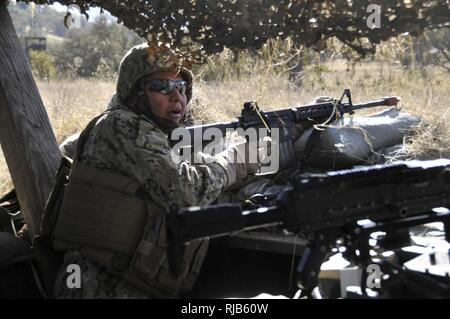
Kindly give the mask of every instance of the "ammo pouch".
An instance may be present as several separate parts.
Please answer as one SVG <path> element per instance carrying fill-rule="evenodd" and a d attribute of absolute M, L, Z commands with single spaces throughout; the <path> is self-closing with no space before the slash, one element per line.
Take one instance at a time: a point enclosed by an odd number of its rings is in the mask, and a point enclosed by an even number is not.
<path fill-rule="evenodd" d="M 174 297 L 187 292 L 191 289 L 196 280 L 206 253 L 208 244 L 207 240 L 194 242 L 186 246 L 182 263 L 179 267 L 180 271 L 176 277 L 170 270 L 167 256 L 168 248 L 165 220 L 165 211 L 156 205 L 149 199 L 136 181 L 121 174 L 97 168 L 78 161 L 77 158 L 84 141 L 78 141 L 77 150 L 68 181 L 59 193 L 62 197 L 60 205 L 55 217 L 49 218 L 55 224 L 45 227 L 54 231 L 51 235 L 54 249 L 58 251 L 77 251 L 145 291 L 153 297 Z"/>

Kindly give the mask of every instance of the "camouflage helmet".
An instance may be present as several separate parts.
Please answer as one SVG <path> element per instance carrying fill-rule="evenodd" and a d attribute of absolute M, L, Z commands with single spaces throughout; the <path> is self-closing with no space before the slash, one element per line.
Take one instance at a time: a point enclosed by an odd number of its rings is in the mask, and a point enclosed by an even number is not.
<path fill-rule="evenodd" d="M 181 76 L 187 83 L 187 91 L 186 89 L 187 102 L 189 102 L 192 96 L 192 81 L 193 77 L 191 71 L 186 68 L 177 66 L 173 62 L 174 60 L 171 55 L 173 51 L 158 52 L 154 48 L 150 48 L 146 42 L 131 48 L 125 55 L 121 61 L 119 66 L 117 86 L 116 90 L 118 99 L 123 102 L 127 99 L 136 83 L 144 76 L 156 72 L 162 72 L 167 71 L 180 72 Z"/>

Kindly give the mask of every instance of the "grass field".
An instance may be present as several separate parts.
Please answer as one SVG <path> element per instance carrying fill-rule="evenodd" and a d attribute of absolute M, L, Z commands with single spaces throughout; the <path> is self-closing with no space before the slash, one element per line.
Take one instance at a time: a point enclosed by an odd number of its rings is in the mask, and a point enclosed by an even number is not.
<path fill-rule="evenodd" d="M 350 88 L 355 102 L 360 102 L 376 99 L 393 94 L 401 98 L 403 110 L 422 118 L 424 122 L 415 129 L 417 134 L 406 142 L 406 158 L 431 158 L 450 157 L 450 125 L 448 124 L 450 104 L 450 73 L 434 67 L 408 70 L 394 64 L 385 64 L 378 62 L 367 62 L 355 65 L 354 70 L 347 71 L 347 64 L 343 61 L 338 60 L 318 67 L 307 68 L 300 88 L 289 82 L 286 75 L 278 75 L 272 72 L 260 72 L 251 76 L 229 77 L 220 82 L 197 81 L 194 88 L 194 96 L 191 105 L 196 118 L 208 121 L 222 121 L 238 116 L 244 101 L 257 100 L 262 109 L 270 110 L 308 103 L 317 96 L 323 95 L 339 97 L 344 88 Z M 38 82 L 38 86 L 51 121 L 58 143 L 62 142 L 66 137 L 81 130 L 93 116 L 104 110 L 115 89 L 115 81 L 102 81 L 91 79 L 78 79 L 44 82 Z M 13 187 L 2 152 L 0 153 L 0 195 Z M 358 114 L 378 111 L 373 109 Z"/>

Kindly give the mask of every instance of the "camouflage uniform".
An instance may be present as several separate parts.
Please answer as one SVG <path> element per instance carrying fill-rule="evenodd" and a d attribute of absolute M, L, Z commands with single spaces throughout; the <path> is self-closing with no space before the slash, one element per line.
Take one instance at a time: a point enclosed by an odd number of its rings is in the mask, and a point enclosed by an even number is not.
<path fill-rule="evenodd" d="M 220 154 L 213 157 L 205 154 L 198 154 L 202 157 L 208 157 L 209 161 L 202 164 L 192 164 L 188 162 L 175 163 L 172 159 L 172 153 L 168 133 L 147 116 L 136 114 L 124 103 L 127 93 L 131 89 L 130 82 L 124 80 L 138 78 L 155 71 L 166 70 L 162 67 L 151 65 L 139 56 L 135 57 L 139 67 L 128 67 L 134 72 L 130 73 L 122 66 L 130 62 L 126 57 L 134 54 L 132 49 L 120 64 L 117 92 L 117 98 L 113 97 L 107 111 L 97 122 L 89 134 L 79 158 L 80 161 L 95 167 L 120 173 L 134 179 L 145 189 L 152 200 L 163 209 L 168 209 L 172 203 L 184 206 L 207 205 L 216 200 L 224 190 L 242 177 L 237 174 L 224 156 Z M 58 271 L 54 294 L 58 298 L 144 298 L 151 297 L 110 272 L 104 267 L 88 259 L 77 252 L 66 252 L 63 264 Z M 67 288 L 66 281 L 69 275 L 66 271 L 69 264 L 79 265 L 81 272 L 81 288 Z M 192 77 L 188 74 L 188 100 L 192 95 Z M 140 66 L 146 72 L 136 73 Z M 181 73 L 186 80 L 186 70 Z M 65 149 L 68 145 L 62 145 L 61 150 Z M 71 143 L 73 147 L 75 139 Z"/>

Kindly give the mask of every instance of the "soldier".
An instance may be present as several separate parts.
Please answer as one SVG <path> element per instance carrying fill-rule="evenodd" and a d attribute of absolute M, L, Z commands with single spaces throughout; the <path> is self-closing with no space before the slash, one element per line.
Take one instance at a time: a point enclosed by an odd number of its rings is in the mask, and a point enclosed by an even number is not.
<path fill-rule="evenodd" d="M 81 136 L 72 168 L 71 181 L 66 189 L 54 236 L 54 249 L 66 251 L 63 263 L 58 271 L 54 294 L 58 298 L 126 298 L 175 297 L 188 293 L 196 280 L 208 246 L 207 240 L 189 245 L 186 249 L 180 271 L 176 276 L 172 270 L 167 258 L 167 241 L 165 237 L 164 214 L 173 203 L 183 206 L 206 205 L 213 202 L 226 190 L 238 182 L 257 172 L 259 163 L 232 160 L 246 156 L 240 149 L 232 147 L 217 155 L 197 154 L 206 160 L 199 165 L 184 161 L 178 164 L 172 160 L 170 134 L 186 117 L 188 104 L 192 96 L 192 75 L 189 70 L 174 62 L 174 58 L 145 44 L 131 48 L 122 60 L 119 68 L 116 97 L 112 99 L 107 111 L 90 123 Z M 111 191 L 111 187 L 119 187 L 124 180 L 127 190 L 135 182 L 139 190 L 121 200 L 114 208 L 115 194 L 124 194 L 124 189 Z M 128 208 L 135 204 L 145 208 L 146 226 L 142 229 L 142 220 L 131 221 L 137 213 Z M 68 265 L 77 265 L 80 271 L 79 283 L 71 276 Z M 126 248 L 124 242 L 130 242 Z"/>

